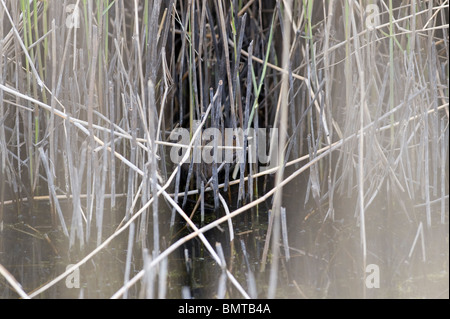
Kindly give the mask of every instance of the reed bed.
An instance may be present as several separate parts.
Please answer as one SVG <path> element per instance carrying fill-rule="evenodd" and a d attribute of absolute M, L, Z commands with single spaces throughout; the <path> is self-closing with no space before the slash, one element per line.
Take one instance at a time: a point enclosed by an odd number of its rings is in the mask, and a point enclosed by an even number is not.
<path fill-rule="evenodd" d="M 430 1 L 316 1 L 102 0 L 0 0 L 0 295 L 4 298 L 108 298 L 437 298 L 448 297 L 449 101 L 448 0 Z M 197 163 L 195 150 L 207 148 L 200 135 L 209 128 L 242 130 L 242 136 L 228 141 L 225 134 L 207 141 L 216 155 L 231 150 L 232 158 Z M 278 160 L 269 167 L 252 158 L 255 145 Z M 379 288 L 367 284 L 374 265 L 380 270 Z M 182 129 L 189 131 L 189 140 L 182 146 L 172 135 Z M 79 273 L 82 287 L 69 288 L 66 281 Z M 175 149 L 180 161 L 172 162 Z"/>

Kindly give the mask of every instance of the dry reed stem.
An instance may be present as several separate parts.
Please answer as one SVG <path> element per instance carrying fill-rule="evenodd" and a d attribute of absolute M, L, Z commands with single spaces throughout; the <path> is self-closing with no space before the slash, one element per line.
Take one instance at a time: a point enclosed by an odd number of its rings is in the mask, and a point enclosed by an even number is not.
<path fill-rule="evenodd" d="M 10 283 L 14 290 L 18 293 L 21 298 L 26 299 L 30 299 L 30 297 L 22 288 L 20 284 L 11 274 L 1 263 L 0 266 L 0 274 L 4 276 L 6 280 Z"/>

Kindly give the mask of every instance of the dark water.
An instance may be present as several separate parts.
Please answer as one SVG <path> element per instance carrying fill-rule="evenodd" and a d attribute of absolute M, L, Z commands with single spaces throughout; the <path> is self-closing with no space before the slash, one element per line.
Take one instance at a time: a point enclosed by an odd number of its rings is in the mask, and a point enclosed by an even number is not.
<path fill-rule="evenodd" d="M 31 293 L 65 271 L 68 265 L 76 263 L 96 247 L 92 242 L 81 248 L 77 243 L 69 249 L 69 239 L 65 237 L 60 226 L 52 227 L 51 206 L 46 202 L 34 201 L 32 208 L 27 201 L 17 205 L 5 205 L 3 228 L 0 234 L 0 263 L 9 270 L 27 293 Z M 37 296 L 37 298 L 109 298 L 123 285 L 126 261 L 128 238 L 128 229 L 114 239 L 108 246 L 79 268 L 79 287 L 68 287 L 66 280 L 62 280 L 49 289 Z M 183 287 L 189 287 L 192 298 L 213 298 L 217 293 L 217 283 L 222 271 L 198 238 L 194 238 L 179 248 L 169 256 L 166 298 L 181 298 Z M 241 240 L 245 245 L 250 263 L 256 272 L 261 253 L 267 221 L 267 205 L 261 205 L 258 214 L 253 211 L 244 216 L 239 216 L 234 220 L 235 240 L 230 244 L 229 231 L 226 223 L 205 233 L 207 239 L 214 248 L 216 243 L 221 243 L 227 263 L 233 265 L 230 269 L 235 276 L 244 282 L 248 268 L 242 256 Z M 174 229 L 170 229 L 169 222 L 171 211 L 165 207 L 159 210 L 162 251 L 178 239 L 192 231 L 181 218 L 177 215 Z M 114 232 L 123 215 L 125 201 L 121 200 L 117 206 L 116 211 L 105 213 L 103 235 L 105 239 Z M 140 243 L 135 239 L 130 267 L 130 279 L 143 268 L 142 247 Z M 205 224 L 226 214 L 221 208 L 215 212 L 210 198 L 210 204 L 206 203 L 205 214 Z M 0 280 L 0 298 L 16 298 L 17 295 L 2 276 Z M 70 202 L 61 200 L 62 208 L 65 213 L 65 218 L 70 221 L 72 207 Z M 136 298 L 141 296 L 140 282 L 128 291 L 128 298 Z M 227 297 L 242 297 L 228 282 Z M 199 228 L 201 225 L 199 209 L 192 218 Z M 189 199 L 185 208 L 188 213 L 193 207 L 196 201 Z M 148 227 L 149 231 L 153 227 L 150 221 Z M 105 207 L 109 206 L 109 201 L 105 201 Z M 224 198 L 231 199 L 232 193 L 228 196 Z M 151 245 L 150 238 L 147 246 Z"/>
<path fill-rule="evenodd" d="M 290 250 L 290 259 L 286 261 L 284 247 L 280 247 L 277 298 L 361 298 L 364 294 L 370 298 L 448 298 L 448 269 L 449 265 L 448 242 L 448 224 L 441 225 L 436 221 L 429 230 L 424 224 L 424 245 L 426 256 L 423 256 L 421 238 L 417 240 L 413 253 L 409 256 L 418 228 L 418 217 L 425 216 L 424 207 L 401 206 L 398 200 L 391 200 L 393 207 L 386 201 L 378 201 L 367 212 L 366 222 L 367 242 L 367 264 L 377 264 L 380 270 L 380 287 L 376 289 L 363 289 L 367 274 L 362 266 L 360 235 L 355 214 L 355 199 L 344 197 L 336 202 L 334 220 L 328 219 L 324 222 L 324 212 L 319 211 L 313 204 L 305 204 L 305 178 L 298 178 L 285 188 L 283 201 L 287 212 L 287 228 Z M 64 272 L 67 266 L 77 262 L 96 247 L 92 242 L 81 249 L 77 244 L 69 250 L 69 242 L 59 227 L 52 227 L 51 209 L 48 203 L 35 201 L 32 206 L 27 202 L 18 205 L 5 205 L 3 227 L 0 236 L 0 262 L 22 285 L 25 292 L 30 293 Z M 235 239 L 230 243 L 227 223 L 204 234 L 214 248 L 217 241 L 222 245 L 228 268 L 245 289 L 249 290 L 249 276 L 254 275 L 258 298 L 267 297 L 271 260 L 270 250 L 265 272 L 261 272 L 261 262 L 271 204 L 270 200 L 233 219 Z M 128 239 L 127 230 L 112 241 L 106 248 L 80 267 L 79 278 L 80 287 L 72 287 L 64 279 L 36 297 L 38 298 L 109 298 L 124 284 Z M 192 298 L 217 298 L 221 270 L 198 237 L 193 238 L 169 256 L 165 298 L 181 298 L 184 286 Z M 178 215 L 175 228 L 170 230 L 169 223 L 171 212 L 164 203 L 160 203 L 161 251 L 192 231 Z M 113 233 L 123 214 L 124 202 L 119 201 L 116 210 L 105 214 L 103 238 Z M 139 241 L 135 239 L 130 266 L 130 279 L 143 268 L 142 247 Z M 225 212 L 221 210 L 214 211 L 212 199 L 206 203 L 205 224 L 223 216 Z M 18 298 L 3 276 L 0 280 L 0 298 Z M 128 298 L 143 297 L 141 281 L 128 290 Z M 225 297 L 238 298 L 243 297 L 228 280 Z M 230 205 L 230 210 L 234 210 L 235 194 L 233 190 L 229 193 L 221 192 Z M 66 220 L 70 220 L 71 204 L 62 202 Z M 193 217 L 194 224 L 201 226 L 199 210 Z M 185 208 L 186 212 L 192 209 L 195 204 L 193 196 Z M 242 243 L 247 251 L 248 265 L 242 250 Z M 264 192 L 264 181 L 260 180 L 259 191 Z M 437 204 L 434 216 L 438 215 Z M 110 207 L 107 200 L 104 207 Z M 150 221 L 148 229 L 153 229 Z M 151 248 L 151 238 L 147 244 Z"/>

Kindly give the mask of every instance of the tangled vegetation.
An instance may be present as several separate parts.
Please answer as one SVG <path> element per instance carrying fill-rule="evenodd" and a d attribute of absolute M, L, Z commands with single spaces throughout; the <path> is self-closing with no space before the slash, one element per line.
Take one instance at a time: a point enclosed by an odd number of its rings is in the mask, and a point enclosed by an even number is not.
<path fill-rule="evenodd" d="M 267 298 L 448 298 L 449 100 L 448 1 L 372 1 L 166 0 L 19 0 L 0 0 L 0 297 L 5 298 L 77 298 Z M 244 161 L 194 163 L 191 151 L 200 133 L 208 128 L 241 128 L 244 140 L 235 139 L 231 150 L 245 149 Z M 268 169 L 261 169 L 261 163 L 250 160 L 249 140 L 262 138 L 268 153 L 272 149 L 278 161 Z M 170 153 L 178 144 L 170 135 L 181 127 L 190 132 L 189 142 L 178 164 L 171 160 Z M 278 135 L 248 135 L 248 128 L 278 131 Z"/>

